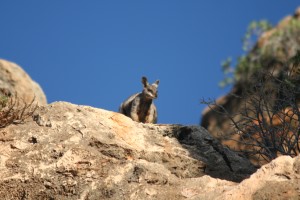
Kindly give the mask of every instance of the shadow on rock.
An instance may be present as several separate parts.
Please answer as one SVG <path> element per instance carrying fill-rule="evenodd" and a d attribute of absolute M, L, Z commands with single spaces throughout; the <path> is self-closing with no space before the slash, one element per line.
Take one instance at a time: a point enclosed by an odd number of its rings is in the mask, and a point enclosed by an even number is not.
<path fill-rule="evenodd" d="M 236 182 L 239 182 L 248 177 L 256 171 L 256 168 L 248 159 L 225 147 L 222 144 L 212 137 L 208 131 L 202 127 L 198 126 L 187 126 L 169 125 L 172 131 L 171 130 L 168 134 L 169 137 L 175 137 L 179 141 L 181 145 L 189 151 L 190 156 L 207 164 L 204 170 L 205 174 L 209 175 L 215 178 L 218 178 Z"/>

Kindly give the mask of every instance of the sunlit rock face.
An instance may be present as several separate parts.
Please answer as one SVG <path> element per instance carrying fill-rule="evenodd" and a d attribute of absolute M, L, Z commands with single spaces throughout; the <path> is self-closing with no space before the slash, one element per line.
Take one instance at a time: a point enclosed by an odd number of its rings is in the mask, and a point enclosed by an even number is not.
<path fill-rule="evenodd" d="M 21 67 L 14 63 L 4 60 L 0 59 L 0 94 L 4 95 L 8 94 L 13 95 L 17 95 L 17 97 L 28 103 L 32 102 L 33 100 L 40 105 L 44 105 L 47 104 L 47 100 L 45 95 L 42 89 L 39 85 L 39 84 L 32 80 L 30 77 Z"/>
<path fill-rule="evenodd" d="M 256 169 L 249 161 L 224 147 L 209 134 L 203 127 L 191 126 L 152 124 L 146 124 L 135 122 L 122 114 L 86 106 L 75 105 L 67 102 L 56 102 L 45 106 L 39 106 L 33 116 L 22 124 L 12 124 L 0 130 L 0 194 L 3 199 L 22 199 L 24 195 L 29 199 L 152 199 L 192 199 L 198 197 L 205 197 L 213 199 L 222 193 L 224 188 L 230 188 L 251 175 Z M 222 186 L 222 190 L 215 189 Z"/>

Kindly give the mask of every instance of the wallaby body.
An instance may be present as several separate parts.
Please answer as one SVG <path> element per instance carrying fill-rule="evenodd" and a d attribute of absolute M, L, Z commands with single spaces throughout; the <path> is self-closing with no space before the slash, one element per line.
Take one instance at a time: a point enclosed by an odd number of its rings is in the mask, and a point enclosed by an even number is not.
<path fill-rule="evenodd" d="M 153 100 L 157 98 L 157 89 L 159 82 L 159 80 L 152 84 L 149 84 L 146 77 L 142 77 L 142 81 L 144 88 L 142 92 L 140 93 L 135 94 L 131 96 L 126 100 L 122 103 L 119 109 L 119 112 L 129 117 L 133 120 L 138 122 L 147 123 L 156 123 L 157 121 L 157 112 L 156 107 L 153 102 Z"/>

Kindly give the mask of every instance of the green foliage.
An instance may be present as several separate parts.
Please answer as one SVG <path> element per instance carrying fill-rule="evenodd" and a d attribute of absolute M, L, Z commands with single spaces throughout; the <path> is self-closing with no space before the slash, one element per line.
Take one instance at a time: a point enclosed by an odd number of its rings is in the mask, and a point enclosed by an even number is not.
<path fill-rule="evenodd" d="M 268 39 L 267 43 L 263 46 L 261 50 L 262 54 L 266 57 L 274 58 L 282 62 L 284 62 L 294 55 L 299 48 L 300 50 L 300 20 L 298 19 L 290 19 L 292 20 L 282 22 L 282 24 L 276 29 L 274 31 L 270 37 Z"/>
<path fill-rule="evenodd" d="M 294 19 L 293 18 L 290 22 L 290 27 L 289 25 L 290 29 L 299 29 L 300 27 L 300 20 Z"/>
<path fill-rule="evenodd" d="M 224 80 L 220 82 L 219 86 L 224 87 L 237 82 L 241 81 L 245 82 L 254 74 L 262 70 L 269 70 L 276 64 L 279 70 L 281 65 L 282 68 L 284 63 L 289 60 L 300 48 L 300 20 L 295 18 L 290 18 L 292 19 L 284 20 L 278 24 L 280 25 L 271 31 L 265 38 L 261 40 L 260 44 L 255 43 L 261 36 L 264 32 L 270 30 L 272 27 L 270 23 L 266 20 L 256 21 L 251 22 L 243 38 L 243 45 L 244 55 L 239 56 L 236 60 L 231 60 L 229 65 L 227 61 L 222 63 L 222 69 L 224 73 Z M 231 64 L 235 62 L 235 65 Z M 230 71 L 228 69 L 230 65 Z"/>
<path fill-rule="evenodd" d="M 248 56 L 244 55 L 238 57 L 236 63 L 237 63 L 235 68 L 232 64 L 232 60 L 231 58 L 227 58 L 226 60 L 222 62 L 221 66 L 225 77 L 224 78 L 219 84 L 220 87 L 224 87 L 232 84 L 241 78 L 245 74 L 249 73 L 251 69 L 251 65 L 250 67 L 249 62 L 252 60 L 249 60 Z M 250 23 L 244 36 L 242 40 L 243 42 L 242 46 L 245 53 L 249 53 L 253 48 L 255 43 L 260 36 L 266 31 L 270 30 L 273 26 L 266 20 L 262 20 L 258 21 L 254 21 Z M 256 64 L 252 69 L 256 70 L 260 68 L 260 65 Z"/>
<path fill-rule="evenodd" d="M 266 31 L 270 30 L 273 26 L 266 20 L 261 20 L 259 21 L 252 21 L 249 25 L 243 39 L 243 50 L 246 52 L 250 51 L 253 47 L 258 38 Z"/>
<path fill-rule="evenodd" d="M 232 61 L 231 57 L 228 57 L 226 60 L 221 63 L 223 73 L 224 73 L 225 78 L 220 82 L 219 81 L 219 86 L 223 88 L 224 87 L 233 83 L 233 78 L 232 76 L 234 69 L 232 66 Z"/>

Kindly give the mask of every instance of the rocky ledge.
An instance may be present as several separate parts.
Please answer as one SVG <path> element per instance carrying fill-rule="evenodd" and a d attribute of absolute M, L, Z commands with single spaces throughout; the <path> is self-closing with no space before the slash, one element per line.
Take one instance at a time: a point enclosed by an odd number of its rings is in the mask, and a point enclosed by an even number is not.
<path fill-rule="evenodd" d="M 12 125 L 0 130 L 0 195 L 2 199 L 137 199 L 251 199 L 253 195 L 258 198 L 270 197 L 268 191 L 279 193 L 289 198 L 299 197 L 300 158 L 282 157 L 263 167 L 255 173 L 256 168 L 246 159 L 224 147 L 209 134 L 204 128 L 197 126 L 167 125 L 159 124 L 155 125 L 138 123 L 121 114 L 87 106 L 81 106 L 63 102 L 56 102 L 48 105 L 39 107 L 32 118 L 28 119 L 24 124 Z M 272 191 L 274 187 L 279 189 Z"/>

